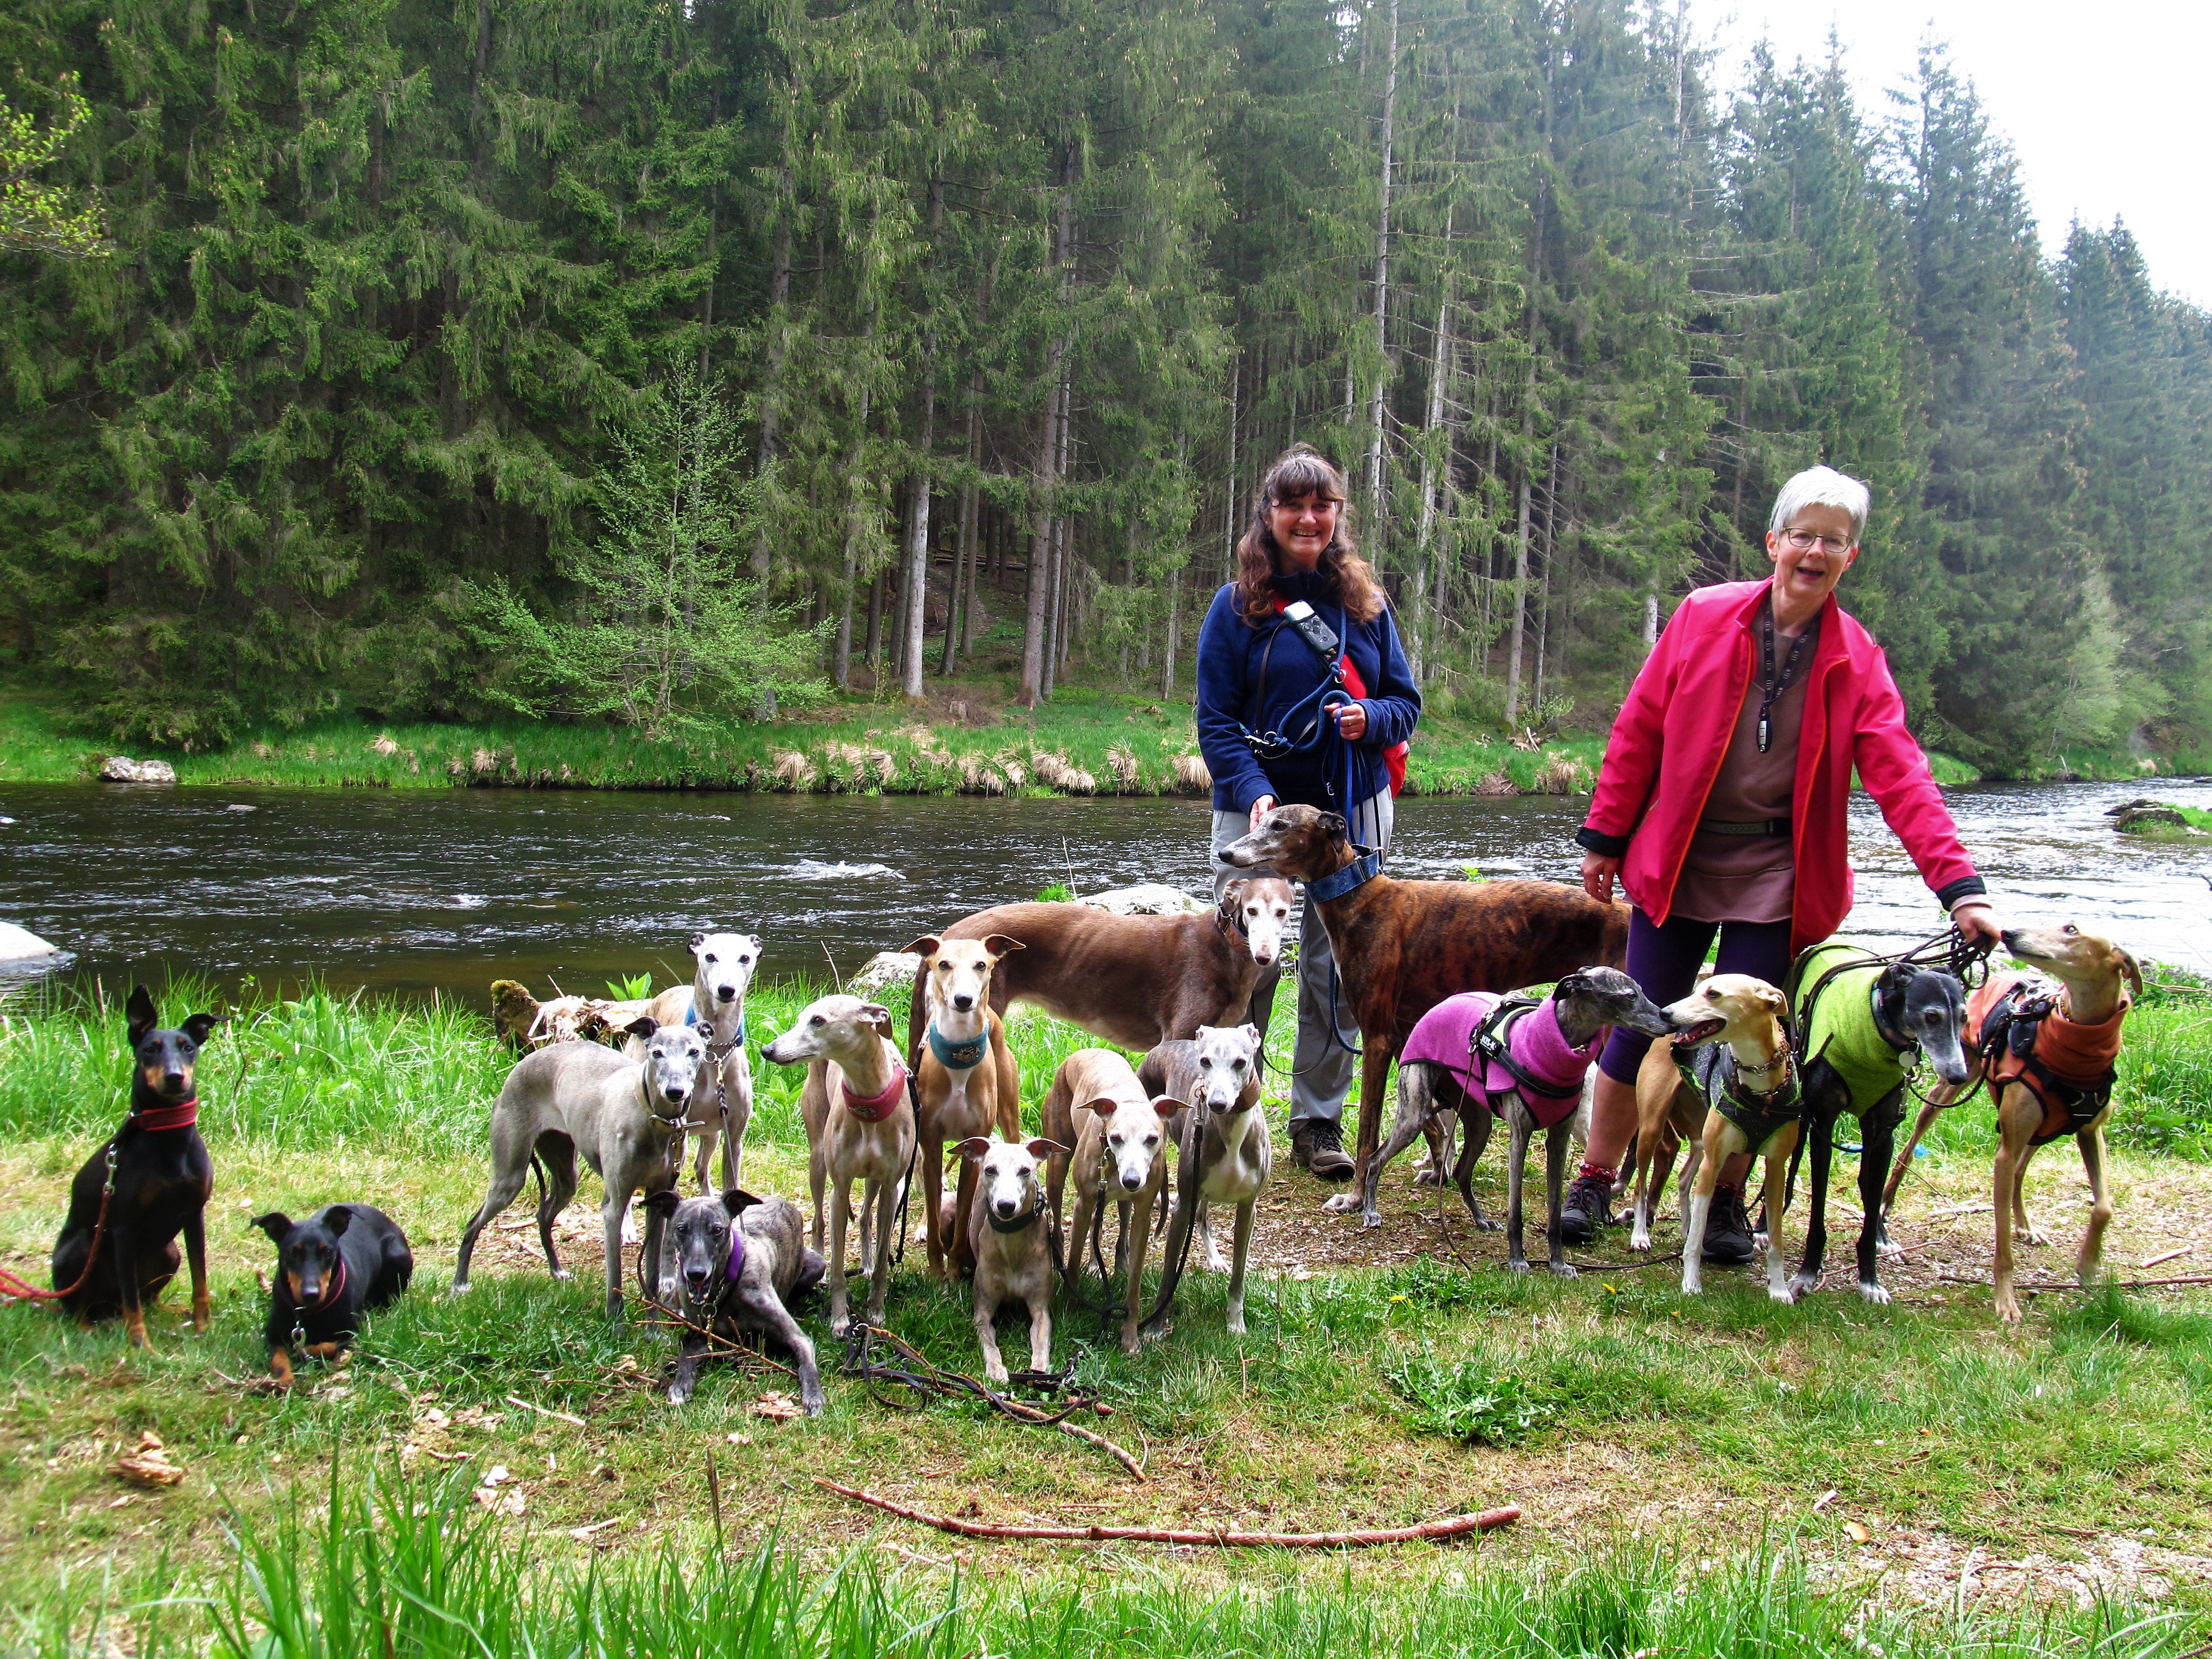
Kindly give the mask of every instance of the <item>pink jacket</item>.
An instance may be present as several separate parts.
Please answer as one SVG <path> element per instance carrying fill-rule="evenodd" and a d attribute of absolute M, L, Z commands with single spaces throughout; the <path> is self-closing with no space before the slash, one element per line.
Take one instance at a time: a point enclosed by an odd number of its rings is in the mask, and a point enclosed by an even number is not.
<path fill-rule="evenodd" d="M 1770 602 L 1767 580 L 1704 586 L 1686 596 L 1637 678 L 1615 720 L 1587 821 L 1577 840 L 1593 852 L 1622 859 L 1621 880 L 1628 897 L 1656 923 L 1667 921 L 1678 878 L 1756 668 L 1758 609 Z M 1854 768 L 1942 905 L 1984 890 L 1919 747 L 1906 726 L 1905 708 L 1879 646 L 1831 597 L 1826 603 L 1808 688 L 1796 762 L 1791 830 L 1796 877 L 1792 921 L 1792 952 L 1830 937 L 1851 909 L 1855 884 L 1846 848 L 1849 797 Z"/>

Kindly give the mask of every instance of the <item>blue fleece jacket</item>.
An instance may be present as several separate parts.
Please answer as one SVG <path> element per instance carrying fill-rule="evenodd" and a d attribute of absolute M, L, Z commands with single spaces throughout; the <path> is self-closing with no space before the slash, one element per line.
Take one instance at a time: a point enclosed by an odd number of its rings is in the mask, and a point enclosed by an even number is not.
<path fill-rule="evenodd" d="M 1262 763 L 1242 740 L 1244 730 L 1297 737 L 1285 724 L 1309 725 L 1314 708 L 1298 709 L 1328 678 L 1329 667 L 1294 627 L 1276 616 L 1255 627 L 1238 615 L 1234 583 L 1218 590 L 1200 630 L 1197 650 L 1195 716 L 1201 752 L 1213 779 L 1213 808 L 1243 812 L 1261 795 L 1275 795 L 1279 804 L 1302 804 L 1344 812 L 1389 787 L 1382 751 L 1412 736 L 1422 704 L 1388 607 L 1366 623 L 1352 621 L 1316 577 L 1298 574 L 1278 580 L 1285 599 L 1305 599 L 1340 639 L 1370 695 L 1361 702 L 1369 720 L 1364 735 L 1352 744 L 1352 799 L 1340 801 L 1332 789 L 1342 764 L 1337 741 Z"/>

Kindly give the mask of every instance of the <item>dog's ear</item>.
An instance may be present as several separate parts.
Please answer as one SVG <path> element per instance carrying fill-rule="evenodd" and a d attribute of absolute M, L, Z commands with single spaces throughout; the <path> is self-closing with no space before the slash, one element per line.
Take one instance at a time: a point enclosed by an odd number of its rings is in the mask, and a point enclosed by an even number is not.
<path fill-rule="evenodd" d="M 763 1200 L 742 1188 L 732 1188 L 723 1190 L 720 1200 L 727 1213 L 733 1220 L 746 1209 L 763 1203 Z"/>
<path fill-rule="evenodd" d="M 672 1215 L 681 1201 L 680 1194 L 673 1188 L 665 1188 L 644 1195 L 640 1201 L 641 1206 L 649 1213 L 665 1220 Z"/>
<path fill-rule="evenodd" d="M 939 936 L 925 935 L 918 937 L 902 948 L 904 953 L 918 956 L 926 962 L 935 957 L 941 947 L 942 940 Z"/>
<path fill-rule="evenodd" d="M 649 1014 L 643 1014 L 634 1018 L 622 1028 L 627 1034 L 649 1040 L 658 1029 L 657 1021 Z"/>
<path fill-rule="evenodd" d="M 126 1004 L 129 1041 L 134 1048 L 145 1034 L 157 1026 L 159 1019 L 158 1010 L 149 993 L 143 985 L 136 986 Z"/>
<path fill-rule="evenodd" d="M 696 956 L 708 935 L 702 931 L 696 931 L 690 935 L 688 944 L 688 948 Z"/>
<path fill-rule="evenodd" d="M 1756 988 L 1754 994 L 1758 1001 L 1778 1018 L 1786 1014 L 1789 1005 L 1781 992 L 1772 986 L 1761 982 Z"/>
<path fill-rule="evenodd" d="M 1006 955 L 1026 948 L 1023 942 L 1011 936 L 1001 933 L 994 933 L 986 937 L 982 942 L 994 963 Z"/>
<path fill-rule="evenodd" d="M 192 1041 L 196 1046 L 204 1046 L 214 1029 L 228 1022 L 228 1017 L 212 1012 L 200 1012 L 193 1015 L 185 1021 L 180 1028 Z"/>
<path fill-rule="evenodd" d="M 1334 842 L 1349 842 L 1349 823 L 1342 815 L 1333 812 L 1323 812 L 1317 818 L 1318 827 Z"/>
<path fill-rule="evenodd" d="M 334 1237 L 342 1237 L 348 1230 L 354 1218 L 354 1211 L 348 1206 L 343 1204 L 329 1206 L 325 1212 L 324 1218 L 325 1228 Z"/>
<path fill-rule="evenodd" d="M 2140 1001 L 2144 993 L 2143 979 L 2136 960 L 2126 948 L 2115 945 L 2113 949 L 2131 990 L 2134 1000 Z"/>
<path fill-rule="evenodd" d="M 1251 878 L 1239 877 L 1224 884 L 1220 902 L 1221 908 L 1231 909 L 1237 908 L 1252 884 Z"/>
<path fill-rule="evenodd" d="M 1068 1153 L 1072 1150 L 1056 1141 L 1040 1137 L 1030 1139 L 1026 1144 L 1026 1148 L 1035 1158 L 1042 1162 L 1047 1159 L 1054 1153 Z"/>
<path fill-rule="evenodd" d="M 270 1212 L 253 1218 L 248 1223 L 249 1226 L 263 1231 L 275 1243 L 281 1247 L 294 1224 L 290 1218 L 282 1212 Z"/>
<path fill-rule="evenodd" d="M 955 1144 L 951 1150 L 963 1158 L 979 1158 L 988 1153 L 993 1143 L 988 1136 L 971 1136 Z"/>
<path fill-rule="evenodd" d="M 1243 1039 L 1249 1032 L 1249 1039 L 1256 1054 L 1264 1040 L 1257 1025 L 1249 1021 L 1236 1029 L 1236 1035 Z"/>
<path fill-rule="evenodd" d="M 1165 1095 L 1156 1097 L 1152 1102 L 1153 1109 L 1159 1118 L 1164 1121 L 1172 1117 L 1175 1113 L 1188 1109 L 1188 1103 Z"/>
<path fill-rule="evenodd" d="M 890 1013 L 887 1008 L 877 1004 L 864 1004 L 856 1015 L 857 1022 L 870 1028 L 885 1042 L 896 1043 Z"/>
<path fill-rule="evenodd" d="M 1115 1097 L 1102 1096 L 1082 1103 L 1084 1109 L 1101 1117 L 1112 1117 L 1121 1103 Z"/>
<path fill-rule="evenodd" d="M 1584 970 L 1578 969 L 1571 971 L 1561 978 L 1554 986 L 1552 995 L 1553 1000 L 1563 1000 L 1590 994 L 1595 988 L 1593 981 Z"/>

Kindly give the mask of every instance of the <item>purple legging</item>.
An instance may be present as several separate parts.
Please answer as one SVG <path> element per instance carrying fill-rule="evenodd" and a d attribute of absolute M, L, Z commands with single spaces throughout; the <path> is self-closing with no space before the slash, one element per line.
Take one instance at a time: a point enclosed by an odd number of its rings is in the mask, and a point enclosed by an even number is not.
<path fill-rule="evenodd" d="M 1711 922 L 1675 917 L 1655 925 L 1640 908 L 1632 908 L 1626 952 L 1626 971 L 1653 1002 L 1663 1007 L 1689 994 L 1717 929 L 1720 937 L 1715 971 L 1749 975 L 1780 987 L 1790 965 L 1790 923 Z M 1615 1026 L 1598 1062 L 1606 1075 L 1632 1086 L 1652 1038 Z"/>

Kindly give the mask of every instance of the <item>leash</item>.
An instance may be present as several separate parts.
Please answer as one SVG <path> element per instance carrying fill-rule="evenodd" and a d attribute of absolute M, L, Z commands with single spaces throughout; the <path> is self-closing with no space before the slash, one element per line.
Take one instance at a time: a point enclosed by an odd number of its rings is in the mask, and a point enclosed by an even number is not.
<path fill-rule="evenodd" d="M 1006 1395 L 969 1375 L 942 1368 L 887 1328 L 855 1320 L 849 1328 L 842 1372 L 861 1379 L 872 1396 L 886 1407 L 908 1413 L 920 1413 L 933 1400 L 976 1400 L 1013 1420 L 1034 1425 L 1054 1425 L 1084 1410 L 1096 1409 L 1097 1395 L 1069 1393 L 1080 1356 L 1072 1353 L 1060 1370 L 1048 1373 L 1028 1370 L 1011 1374 Z M 1010 1397 L 1011 1389 L 1018 1387 L 1066 1396 L 1059 1411 L 1050 1411 Z M 874 1352 L 878 1345 L 890 1351 L 890 1360 L 878 1359 Z"/>
<path fill-rule="evenodd" d="M 105 1177 L 93 1235 L 83 1269 L 75 1282 L 63 1289 L 46 1290 L 30 1285 L 11 1272 L 0 1267 L 0 1298 L 21 1300 L 51 1301 L 64 1298 L 77 1292 L 84 1285 L 99 1258 L 100 1248 L 104 1239 L 110 1204 L 114 1189 L 120 1128 L 110 1139 L 105 1155 Z"/>

